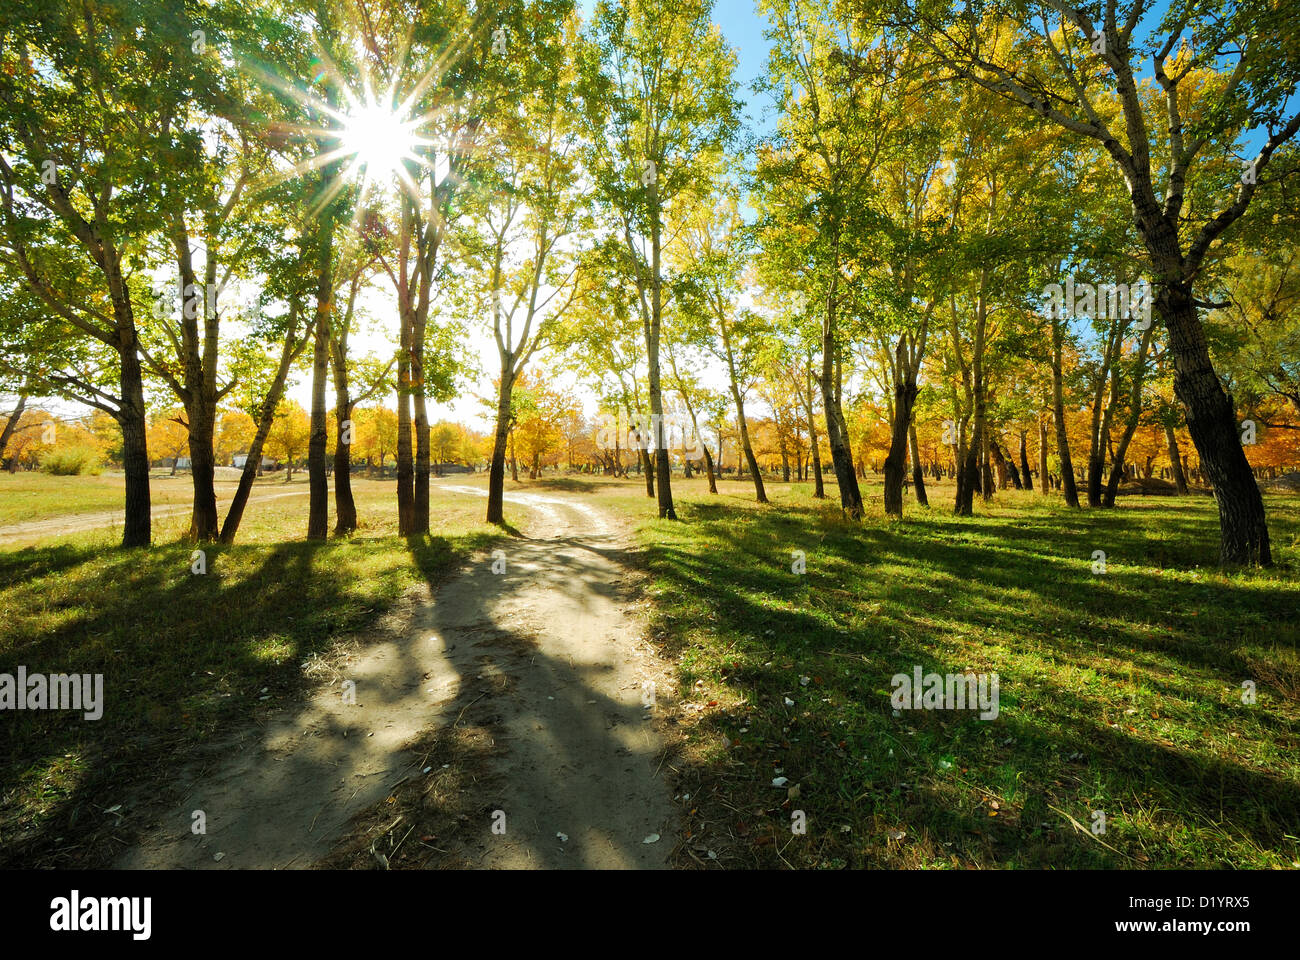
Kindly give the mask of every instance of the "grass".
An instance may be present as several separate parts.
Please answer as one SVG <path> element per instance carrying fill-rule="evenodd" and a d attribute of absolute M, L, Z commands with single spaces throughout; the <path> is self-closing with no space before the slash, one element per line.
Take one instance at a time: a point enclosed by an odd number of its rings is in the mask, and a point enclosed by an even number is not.
<path fill-rule="evenodd" d="M 0 527 L 47 519 L 58 516 L 102 512 L 121 511 L 123 502 L 123 481 L 121 473 L 96 476 L 55 476 L 34 471 L 8 472 L 0 471 Z M 183 505 L 192 501 L 192 491 L 187 477 L 177 479 L 184 483 L 168 482 L 160 474 L 152 484 L 151 493 L 155 503 Z"/>
<path fill-rule="evenodd" d="M 843 521 L 837 504 L 813 501 L 808 484 L 769 484 L 770 507 L 758 507 L 744 484 L 727 483 L 711 498 L 701 483 L 675 485 L 680 523 L 646 520 L 638 532 L 653 581 L 656 637 L 679 664 L 685 740 L 676 783 L 686 811 L 680 862 L 765 867 L 1196 867 L 1300 867 L 1300 617 L 1300 500 L 1269 498 L 1275 570 L 1223 572 L 1207 564 L 1217 555 L 1217 514 L 1209 498 L 1126 498 L 1112 511 L 1069 511 L 1053 499 L 1002 491 L 972 519 L 951 516 L 952 487 L 931 489 L 931 511 L 910 504 L 905 519 L 891 522 L 879 513 L 879 486 L 865 490 L 878 506 L 861 524 Z M 965 710 L 892 711 L 890 678 L 918 666 L 943 674 L 971 670 L 1000 676 L 1000 716 L 988 722 Z M 791 832 L 794 810 L 805 811 L 807 835 Z M 806 575 L 792 573 L 792 551 L 805 551 Z M 1257 702 L 1243 704 L 1242 682 L 1257 683 Z M 1106 573 L 1092 573 L 1095 550 L 1106 551 Z M 1090 830 L 1098 810 L 1106 814 L 1105 834 Z"/>
<path fill-rule="evenodd" d="M 950 516 L 951 486 L 931 488 L 932 510 L 909 506 L 901 522 L 880 516 L 878 484 L 863 491 L 876 505 L 861 524 L 844 521 L 834 501 L 814 501 L 808 484 L 768 484 L 772 505 L 759 507 L 744 482 L 722 481 L 712 497 L 701 480 L 673 480 L 680 522 L 659 521 L 640 481 L 579 476 L 508 486 L 575 496 L 639 522 L 640 558 L 651 576 L 652 630 L 680 671 L 679 750 L 669 761 L 684 816 L 678 863 L 734 867 L 1222 867 L 1300 867 L 1300 580 L 1300 497 L 1267 499 L 1277 568 L 1265 572 L 1216 570 L 1217 518 L 1209 498 L 1124 498 L 1113 511 L 1068 511 L 1053 499 L 1003 491 L 971 519 Z M 351 538 L 306 544 L 303 481 L 259 483 L 256 495 L 296 494 L 253 503 L 236 546 L 208 548 L 208 575 L 192 576 L 183 512 L 157 520 L 153 550 L 121 551 L 113 528 L 96 528 L 0 551 L 0 671 L 104 673 L 107 707 L 99 722 L 53 711 L 8 713 L 0 724 L 0 866 L 105 866 L 132 840 L 133 821 L 106 811 L 141 798 L 166 801 L 177 770 L 314 682 L 310 669 L 344 640 L 361 640 L 500 533 L 481 523 L 484 500 L 433 487 L 434 536 L 407 541 L 395 534 L 392 482 L 355 480 L 363 529 Z M 381 851 L 396 865 L 425 865 L 476 811 L 465 807 L 464 783 L 487 749 L 472 713 L 461 740 L 416 739 L 412 761 L 449 763 L 433 788 L 406 786 L 328 861 L 335 866 L 371 866 Z M 926 671 L 999 673 L 1000 716 L 983 722 L 970 711 L 892 711 L 891 676 Z M 122 478 L 54 478 L 66 514 L 120 509 Z M 188 479 L 156 479 L 155 502 L 188 502 Z M 528 514 L 507 502 L 507 520 L 529 531 Z M 804 811 L 807 835 L 791 833 L 793 812 Z M 1241 702 L 1246 679 L 1258 685 L 1255 704 Z M 804 551 L 806 574 L 792 573 L 793 551 Z M 1104 835 L 1089 830 L 1098 809 L 1107 815 Z M 1095 550 L 1106 552 L 1106 573 L 1092 573 Z M 482 477 L 457 477 L 447 484 L 483 486 Z"/>
<path fill-rule="evenodd" d="M 303 669 L 329 655 L 339 639 L 371 635 L 382 615 L 400 610 L 405 599 L 438 583 L 471 551 L 486 545 L 500 534 L 481 522 L 483 501 L 433 489 L 433 535 L 411 539 L 395 536 L 392 483 L 358 482 L 358 505 L 366 528 L 354 537 L 304 543 L 306 497 L 283 498 L 250 506 L 239 543 L 230 547 L 207 546 L 207 575 L 191 574 L 193 546 L 177 540 L 189 517 L 172 517 L 155 524 L 155 546 L 148 550 L 122 550 L 111 530 L 96 529 L 61 538 L 59 544 L 0 550 L 0 672 L 12 674 L 20 663 L 31 673 L 102 673 L 106 704 L 102 720 L 88 721 L 71 711 L 5 712 L 0 730 L 0 867 L 107 866 L 130 838 L 133 824 L 104 812 L 145 792 L 151 801 L 165 795 L 177 765 L 193 759 L 237 724 L 248 723 L 313 682 Z M 105 478 L 76 478 L 89 501 L 98 501 Z"/>

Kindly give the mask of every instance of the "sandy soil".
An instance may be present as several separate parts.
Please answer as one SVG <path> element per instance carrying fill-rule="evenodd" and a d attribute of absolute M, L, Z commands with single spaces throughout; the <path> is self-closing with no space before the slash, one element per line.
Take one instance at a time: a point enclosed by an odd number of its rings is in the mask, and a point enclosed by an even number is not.
<path fill-rule="evenodd" d="M 476 556 L 459 575 L 389 628 L 384 640 L 366 645 L 341 664 L 337 680 L 309 701 L 282 709 L 262 728 L 252 726 L 185 772 L 182 802 L 157 814 L 138 844 L 117 861 L 121 868 L 301 868 L 320 860 L 348 833 L 350 819 L 381 801 L 403 777 L 421 776 L 401 747 L 423 732 L 454 724 L 465 707 L 459 688 L 490 665 L 510 676 L 491 706 L 493 735 L 501 748 L 493 758 L 493 804 L 505 812 L 506 833 L 494 833 L 489 817 L 471 832 L 461 856 L 474 866 L 489 868 L 663 868 L 675 842 L 675 810 L 658 766 L 664 748 L 642 696 L 645 682 L 652 681 L 660 701 L 670 688 L 670 670 L 644 639 L 636 579 L 621 559 L 628 531 L 575 497 L 517 493 L 506 497 L 531 511 L 530 537 L 503 545 L 505 572 L 492 572 L 502 554 Z M 191 832 L 196 809 L 206 815 L 206 835 Z M 469 496 L 485 496 L 482 488 L 447 486 L 447 490 Z M 342 692 L 345 681 L 355 682 L 355 703 L 348 703 Z"/>

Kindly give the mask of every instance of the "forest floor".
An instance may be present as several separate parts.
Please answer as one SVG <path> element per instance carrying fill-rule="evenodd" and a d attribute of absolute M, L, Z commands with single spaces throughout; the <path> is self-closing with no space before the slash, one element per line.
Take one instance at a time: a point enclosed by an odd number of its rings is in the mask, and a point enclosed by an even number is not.
<path fill-rule="evenodd" d="M 867 515 L 859 524 L 843 520 L 834 487 L 829 502 L 813 500 L 809 484 L 768 483 L 769 506 L 755 505 L 752 490 L 728 484 L 720 497 L 685 491 L 677 501 L 678 523 L 649 519 L 639 532 L 651 578 L 652 635 L 678 663 L 685 720 L 675 790 L 693 797 L 683 819 L 683 852 L 725 867 L 1078 868 L 1298 868 L 1300 853 L 1300 497 L 1266 496 L 1275 567 L 1266 571 L 1218 569 L 1218 522 L 1213 498 L 1124 496 L 1113 510 L 1069 510 L 1057 499 L 1008 489 L 964 519 L 952 516 L 952 484 L 931 485 L 929 510 L 908 499 L 903 520 L 883 516 L 880 482 L 866 484 Z M 1001 709 L 992 720 L 963 709 L 893 709 L 893 678 L 919 669 L 925 674 L 999 676 Z"/>
<path fill-rule="evenodd" d="M 273 670 L 263 687 L 248 663 L 213 663 L 219 670 L 154 671 L 134 639 L 146 632 L 124 623 L 112 643 L 126 643 L 149 692 L 142 702 L 105 712 L 110 744 L 79 740 L 60 759 L 47 736 L 50 714 L 18 715 L 19 753 L 46 755 L 20 773 L 0 808 L 4 859 L 14 865 L 111 864 L 119 867 L 268 868 L 323 866 L 656 867 L 665 865 L 674 842 L 675 811 L 660 773 L 666 749 L 645 691 L 674 691 L 671 671 L 643 642 L 644 605 L 637 602 L 638 575 L 625 563 L 632 525 L 568 495 L 511 491 L 508 502 L 515 537 L 493 537 L 477 531 L 412 546 L 396 538 L 333 542 L 293 561 L 269 579 L 234 560 L 264 547 L 234 547 L 212 559 L 229 598 L 188 596 L 191 620 L 168 629 L 162 645 L 213 617 L 257 634 L 279 596 L 285 620 L 295 587 L 307 594 L 293 612 L 310 617 L 329 607 L 338 627 L 360 627 L 320 644 L 321 624 L 306 627 L 292 658 L 303 656 L 301 684 Z M 437 516 L 483 510 L 485 491 L 480 482 L 435 482 Z M 10 580 L 6 598 L 17 605 L 22 592 L 62 605 L 72 585 L 49 569 L 27 592 Z M 373 555 L 394 557 L 351 586 L 342 581 L 348 569 Z M 30 639 L 62 633 L 49 619 L 19 617 Z M 245 722 L 204 698 L 244 702 Z M 159 737 L 126 720 L 133 712 L 167 731 Z M 372 607 L 350 613 L 344 597 L 372 596 Z M 53 568 L 53 558 L 25 549 L 2 556 L 16 563 L 35 554 Z M 322 561 L 341 582 L 320 587 Z M 174 606 L 180 596 L 153 596 L 148 606 Z M 86 624 L 75 617 L 63 637 L 78 636 Z M 137 669 L 105 671 L 108 685 Z M 170 686 L 180 715 L 161 702 Z M 238 619 L 250 603 L 259 607 L 249 623 Z M 331 553 L 358 550 L 335 567 Z M 405 583 L 403 564 L 424 582 Z M 258 654 L 289 667 L 290 657 Z"/>
<path fill-rule="evenodd" d="M 904 520 L 883 517 L 878 480 L 866 482 L 867 518 L 851 524 L 803 483 L 768 483 L 769 505 L 756 505 L 749 483 L 673 479 L 680 522 L 659 521 L 641 480 L 570 477 L 508 484 L 507 532 L 482 524 L 484 480 L 460 475 L 433 482 L 434 536 L 400 539 L 393 528 L 392 482 L 356 482 L 363 527 L 354 537 L 305 544 L 303 501 L 289 497 L 258 501 L 236 546 L 211 549 L 208 577 L 191 576 L 182 514 L 162 522 L 152 551 L 120 551 L 105 528 L 0 549 L 0 670 L 104 672 L 108 706 L 99 722 L 47 710 L 6 715 L 0 729 L 0 866 L 136 865 L 405 868 L 459 866 L 896 867 L 1300 867 L 1300 496 L 1267 496 L 1276 567 L 1265 572 L 1217 569 L 1217 517 L 1212 498 L 1123 496 L 1114 511 L 1068 511 L 1055 498 L 1004 490 L 969 519 L 951 516 L 951 485 L 932 485 L 930 510 L 908 498 Z M 1000 675 L 1000 711 L 988 722 L 969 711 L 891 709 L 891 677 L 923 671 Z M 258 495 L 297 491 L 296 482 L 259 484 Z M 207 817 L 207 834 L 191 833 L 196 809 Z"/>

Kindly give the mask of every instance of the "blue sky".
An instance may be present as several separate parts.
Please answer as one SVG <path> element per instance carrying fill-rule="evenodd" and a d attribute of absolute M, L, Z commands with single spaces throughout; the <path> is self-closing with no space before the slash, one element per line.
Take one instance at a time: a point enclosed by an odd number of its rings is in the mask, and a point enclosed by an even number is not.
<path fill-rule="evenodd" d="M 762 33 L 768 22 L 758 11 L 754 0 L 717 0 L 714 9 L 714 20 L 721 28 L 730 45 L 738 51 L 736 78 L 739 82 L 741 99 L 746 102 L 750 129 L 765 132 L 770 130 L 775 118 L 774 105 L 769 97 L 752 93 L 753 82 L 765 73 L 769 45 Z"/>

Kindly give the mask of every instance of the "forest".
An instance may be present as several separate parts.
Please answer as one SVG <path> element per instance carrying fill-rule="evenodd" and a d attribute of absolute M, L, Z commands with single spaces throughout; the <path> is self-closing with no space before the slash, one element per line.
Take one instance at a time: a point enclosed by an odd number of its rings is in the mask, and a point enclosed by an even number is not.
<path fill-rule="evenodd" d="M 629 724 L 675 710 L 646 762 L 673 757 L 673 794 L 608 850 L 572 826 L 527 834 L 535 866 L 571 866 L 542 843 L 584 849 L 585 866 L 1300 866 L 1296 612 L 1300 607 L 1300 27 L 1283 0 L 754 0 L 7 0 L 0 11 L 0 610 L 0 671 L 78 669 L 106 675 L 106 719 L 90 725 L 61 715 L 8 715 L 0 864 L 193 866 L 139 820 L 125 850 L 76 818 L 134 765 L 162 771 L 169 743 L 202 744 L 248 726 L 227 696 L 287 712 L 320 683 L 345 692 L 376 631 L 443 636 L 461 717 L 411 722 L 386 755 L 445 756 L 449 772 L 519 770 L 485 748 L 491 702 L 546 702 L 587 632 L 654 638 L 639 673 L 590 694 Z M 459 865 L 515 867 L 465 773 L 459 786 L 408 797 L 405 786 L 342 805 L 326 847 L 295 846 L 302 866 L 424 866 L 455 829 Z M 981 718 L 922 715 L 922 668 L 950 678 L 977 670 L 1003 702 Z M 486 667 L 450 650 L 484 616 L 512 638 Z M 586 757 L 582 700 L 542 725 Z M 824 839 L 789 850 L 792 816 L 819 802 Z M 594 787 L 571 802 L 586 830 L 616 804 Z M 401 811 L 408 818 L 379 851 L 357 839 Z M 397 703 L 365 705 L 375 724 L 406 716 Z M 915 669 L 916 703 L 887 690 Z M 525 640 L 547 665 L 514 663 Z M 550 785 L 513 801 L 540 810 Z M 649 775 L 629 791 L 664 791 Z"/>

